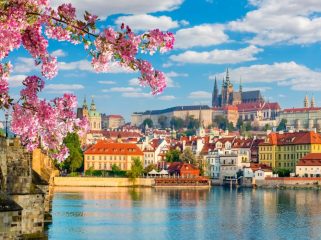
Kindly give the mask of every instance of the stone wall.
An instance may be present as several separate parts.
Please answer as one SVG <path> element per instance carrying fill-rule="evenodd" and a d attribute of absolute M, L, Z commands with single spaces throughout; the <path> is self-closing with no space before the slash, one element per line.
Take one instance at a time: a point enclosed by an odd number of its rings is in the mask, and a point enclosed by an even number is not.
<path fill-rule="evenodd" d="M 134 181 L 130 179 L 126 178 L 113 178 L 93 177 L 55 177 L 54 180 L 54 185 L 56 186 L 85 187 L 122 187 L 137 186 L 150 187 L 154 185 L 154 179 L 152 178 L 138 178 Z"/>
<path fill-rule="evenodd" d="M 313 178 L 297 177 L 288 177 L 282 178 L 278 177 L 280 178 L 265 178 L 265 180 L 256 180 L 255 183 L 258 187 L 268 187 L 287 186 L 297 186 L 316 185 L 321 185 L 321 178 L 316 178 L 318 177 Z"/>
<path fill-rule="evenodd" d="M 22 234 L 36 234 L 34 233 L 40 234 L 43 232 L 44 226 L 44 194 L 40 191 L 38 192 L 40 193 L 20 195 L 22 194 L 16 195 L 11 195 L 11 199 L 18 203 L 23 208 L 21 216 L 22 221 L 21 224 L 21 230 Z"/>
<path fill-rule="evenodd" d="M 48 188 L 48 184 L 44 181 L 35 181 L 34 175 L 32 169 L 32 154 L 26 151 L 20 144 L 19 139 L 8 139 L 0 138 L 0 168 L 1 172 L 0 176 L 1 182 L 1 191 L 3 195 L 9 198 L 19 206 L 20 206 L 21 210 L 15 212 L 10 210 L 6 211 L 5 210 L 0 213 L 0 217 L 5 223 L 3 228 L 0 228 L 0 236 L 8 235 L 9 240 L 11 235 L 18 234 L 12 239 L 18 239 L 21 237 L 31 235 L 33 236 L 42 235 L 44 224 L 44 217 L 45 209 L 44 205 L 45 195 L 41 189 L 37 187 L 37 184 L 42 183 Z M 10 218 L 13 219 L 10 224 Z M 20 220 L 19 224 L 15 223 Z"/>
<path fill-rule="evenodd" d="M 12 200 L 2 193 L 0 196 L 0 239 L 16 239 L 18 238 L 16 237 L 21 235 L 21 231 L 22 207 L 17 204 Z"/>

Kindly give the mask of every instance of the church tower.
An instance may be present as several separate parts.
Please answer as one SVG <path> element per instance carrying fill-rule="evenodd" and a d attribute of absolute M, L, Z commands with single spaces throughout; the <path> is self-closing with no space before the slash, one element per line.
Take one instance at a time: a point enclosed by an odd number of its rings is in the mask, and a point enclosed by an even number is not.
<path fill-rule="evenodd" d="M 88 118 L 91 130 L 101 130 L 101 114 L 96 110 L 96 106 L 93 98 L 92 96 L 92 100 L 89 112 L 89 118 Z"/>
<path fill-rule="evenodd" d="M 304 101 L 304 108 L 308 108 L 309 106 L 309 100 L 307 95 L 306 94 Z"/>
<path fill-rule="evenodd" d="M 88 119 L 89 114 L 88 111 L 88 107 L 86 99 L 86 95 L 84 98 L 82 109 L 82 117 L 86 117 Z"/>
<path fill-rule="evenodd" d="M 212 96 L 212 107 L 217 107 L 219 106 L 219 102 L 218 97 L 219 99 L 218 93 L 217 80 L 215 75 L 215 77 L 214 86 Z"/>
<path fill-rule="evenodd" d="M 230 82 L 229 71 L 227 67 L 225 81 L 223 81 L 222 92 L 222 106 L 231 105 L 233 101 L 233 84 Z"/>
<path fill-rule="evenodd" d="M 312 109 L 313 108 L 315 107 L 315 101 L 314 96 L 312 96 L 310 105 Z"/>

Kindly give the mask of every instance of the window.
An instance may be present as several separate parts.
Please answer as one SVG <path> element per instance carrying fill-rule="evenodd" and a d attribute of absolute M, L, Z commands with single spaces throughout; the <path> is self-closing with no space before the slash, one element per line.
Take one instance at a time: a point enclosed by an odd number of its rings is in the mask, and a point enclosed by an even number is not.
<path fill-rule="evenodd" d="M 95 158 L 96 157 L 92 156 L 92 160 L 95 160 Z"/>
<path fill-rule="evenodd" d="M 87 156 L 87 160 L 90 160 L 90 156 Z"/>

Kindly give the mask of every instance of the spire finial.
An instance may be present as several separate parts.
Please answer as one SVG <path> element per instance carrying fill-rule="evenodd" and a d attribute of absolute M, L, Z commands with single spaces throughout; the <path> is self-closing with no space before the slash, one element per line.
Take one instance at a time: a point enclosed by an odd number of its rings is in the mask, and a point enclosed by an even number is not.
<path fill-rule="evenodd" d="M 242 92 L 242 79 L 240 75 L 240 81 L 239 88 L 239 92 Z"/>

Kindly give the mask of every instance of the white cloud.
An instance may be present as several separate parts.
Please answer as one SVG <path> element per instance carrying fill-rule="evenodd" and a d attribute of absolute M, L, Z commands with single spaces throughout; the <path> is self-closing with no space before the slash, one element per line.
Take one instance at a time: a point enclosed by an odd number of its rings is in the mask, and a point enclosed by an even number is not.
<path fill-rule="evenodd" d="M 230 22 L 227 26 L 227 29 L 242 32 L 246 32 L 255 33 L 255 36 L 248 41 L 252 44 L 261 45 L 267 45 L 279 43 L 302 44 L 307 44 L 321 41 L 321 18 L 319 14 L 321 13 L 321 1 L 319 0 L 269 0 L 253 0 L 249 2 L 258 9 L 248 12 L 244 18 L 239 20 Z"/>
<path fill-rule="evenodd" d="M 212 97 L 212 94 L 210 92 L 202 91 L 193 91 L 195 92 L 191 92 L 188 97 L 188 98 L 193 99 L 207 99 Z"/>
<path fill-rule="evenodd" d="M 111 85 L 116 84 L 116 83 L 117 82 L 108 80 L 104 80 L 102 81 L 98 81 L 99 84 Z"/>
<path fill-rule="evenodd" d="M 167 75 L 165 76 L 170 77 L 188 77 L 188 74 L 186 73 L 178 73 L 174 71 L 172 71 L 165 74 Z"/>
<path fill-rule="evenodd" d="M 289 86 L 292 90 L 303 91 L 321 91 L 321 72 L 313 70 L 303 65 L 298 64 L 292 61 L 290 62 L 286 62 L 276 63 L 272 64 L 252 65 L 248 67 L 242 67 L 234 69 L 229 69 L 230 73 L 231 79 L 238 79 L 241 77 L 243 82 L 248 83 L 272 83 L 272 82 L 276 83 L 280 86 Z M 220 79 L 226 74 L 224 73 L 220 73 L 216 75 Z M 209 79 L 214 79 L 215 75 L 212 75 Z"/>
<path fill-rule="evenodd" d="M 8 80 L 9 86 L 12 87 L 17 87 L 22 86 L 22 81 L 28 76 L 24 75 L 11 75 Z"/>
<path fill-rule="evenodd" d="M 140 88 L 126 87 L 112 87 L 114 88 L 107 89 L 103 89 L 102 92 L 123 92 L 121 93 L 128 92 L 137 92 L 142 90 Z"/>
<path fill-rule="evenodd" d="M 170 59 L 177 62 L 186 63 L 194 63 L 217 64 L 233 64 L 250 61 L 256 60 L 255 55 L 263 51 L 263 50 L 252 45 L 243 49 L 235 50 L 218 50 L 198 52 L 194 51 L 187 51 L 177 55 L 170 56 Z"/>
<path fill-rule="evenodd" d="M 172 95 L 166 95 L 158 97 L 159 100 L 168 101 L 170 101 L 176 99 L 176 97 Z"/>
<path fill-rule="evenodd" d="M 77 91 L 75 90 L 80 90 L 84 89 L 84 86 L 80 84 L 50 84 L 46 86 L 45 86 L 44 90 L 47 92 L 52 93 L 72 92 Z"/>
<path fill-rule="evenodd" d="M 180 25 L 185 26 L 189 25 L 190 23 L 186 20 L 181 20 L 179 21 Z"/>
<path fill-rule="evenodd" d="M 143 31 L 151 29 L 159 29 L 163 31 L 166 31 L 170 29 L 179 27 L 179 23 L 177 21 L 173 21 L 171 17 L 165 16 L 154 16 L 146 14 L 137 14 L 139 15 L 123 16 L 122 16 L 116 19 L 115 22 L 117 25 L 121 25 L 123 23 L 129 26 L 130 26 L 131 29 L 135 31 L 139 30 L 143 30 Z"/>
<path fill-rule="evenodd" d="M 95 72 L 95 71 L 88 60 L 78 60 L 80 61 L 68 62 L 59 62 L 58 67 L 59 70 L 67 70 L 65 71 L 72 70 L 77 70 L 84 71 Z M 126 68 L 121 67 L 118 63 L 114 62 L 113 61 L 110 65 L 109 71 L 106 73 L 132 73 L 133 71 L 133 70 Z"/>
<path fill-rule="evenodd" d="M 139 79 L 137 78 L 132 78 L 134 79 L 130 79 L 128 83 L 129 83 L 130 86 L 140 86 Z"/>
<path fill-rule="evenodd" d="M 177 48 L 185 49 L 190 48 L 196 46 L 204 46 L 202 47 L 216 45 L 224 43 L 228 41 L 228 37 L 224 32 L 224 27 L 225 26 L 216 24 L 212 25 L 208 24 L 204 24 L 204 25 L 195 26 L 190 28 L 181 29 L 176 32 L 175 37 L 175 43 L 174 47 Z"/>
<path fill-rule="evenodd" d="M 121 95 L 124 97 L 131 98 L 150 98 L 154 97 L 149 93 L 135 92 L 125 92 Z"/>
<path fill-rule="evenodd" d="M 167 68 L 173 66 L 173 63 L 169 63 L 171 62 L 162 64 L 163 69 L 164 68 Z"/>
<path fill-rule="evenodd" d="M 165 73 L 166 83 L 167 81 L 167 87 L 171 88 L 180 86 L 177 84 Z M 134 79 L 130 79 L 128 82 L 129 85 L 132 86 L 141 86 L 140 83 L 139 79 L 137 78 L 132 78 Z"/>
<path fill-rule="evenodd" d="M 31 72 L 35 70 L 39 70 L 39 66 L 36 66 L 35 63 L 34 59 L 30 58 L 22 57 L 18 57 L 16 63 L 14 65 L 14 70 L 12 70 L 16 73 L 27 73 Z"/>
<path fill-rule="evenodd" d="M 102 19 L 103 19 L 110 15 L 115 14 L 140 14 L 156 12 L 163 11 L 171 11 L 176 9 L 182 4 L 184 0 L 165 0 L 157 1 L 135 0 L 119 0 L 115 1 L 97 0 L 69 0 L 68 2 L 72 3 L 76 7 L 78 16 L 82 16 L 85 11 L 86 10 L 93 14 L 97 15 Z M 56 7 L 66 2 L 63 0 L 57 0 L 52 3 Z"/>
<path fill-rule="evenodd" d="M 67 56 L 67 53 L 62 50 L 63 49 L 59 49 L 54 51 L 50 54 L 53 56 L 58 57 L 63 57 Z"/>
<path fill-rule="evenodd" d="M 265 92 L 272 89 L 271 87 L 264 86 L 260 86 L 258 87 L 245 87 L 244 86 L 243 91 L 249 91 L 260 90 L 261 92 Z"/>

